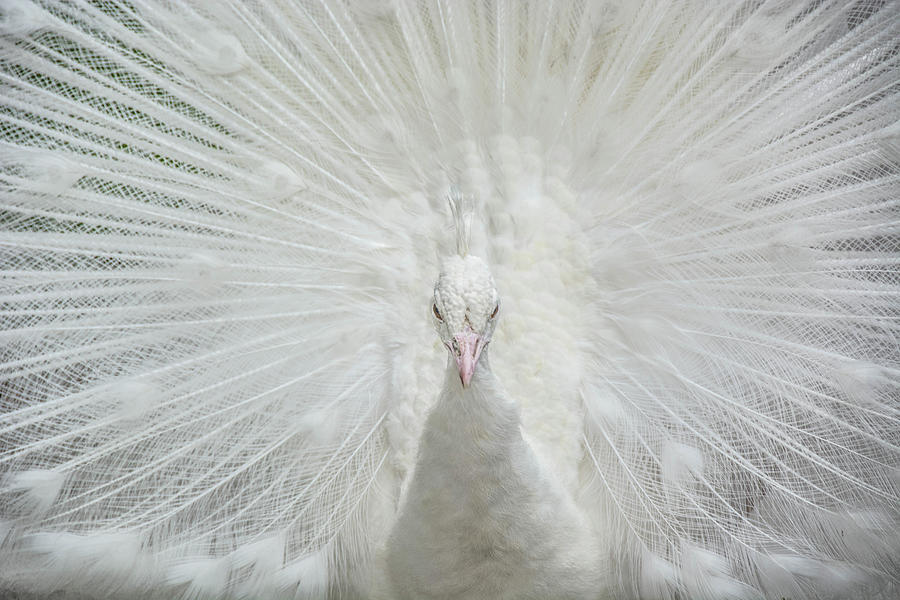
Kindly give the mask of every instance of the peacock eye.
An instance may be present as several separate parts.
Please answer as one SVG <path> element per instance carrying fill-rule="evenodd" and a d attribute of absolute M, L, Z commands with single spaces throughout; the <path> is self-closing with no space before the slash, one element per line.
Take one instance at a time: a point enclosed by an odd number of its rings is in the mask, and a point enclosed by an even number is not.
<path fill-rule="evenodd" d="M 496 317 L 499 311 L 499 304 L 497 304 L 494 309 L 491 315 L 491 317 L 492 319 Z"/>
<path fill-rule="evenodd" d="M 436 305 L 437 304 L 433 304 L 433 313 L 436 318 L 440 321 L 443 321 L 443 319 Z"/>

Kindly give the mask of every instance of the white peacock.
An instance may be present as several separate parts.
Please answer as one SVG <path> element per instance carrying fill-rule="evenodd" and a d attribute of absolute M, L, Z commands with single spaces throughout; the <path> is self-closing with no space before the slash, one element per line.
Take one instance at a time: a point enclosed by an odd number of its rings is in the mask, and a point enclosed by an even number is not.
<path fill-rule="evenodd" d="M 900 5 L 897 1 L 387 1 L 306 0 L 170 2 L 159 0 L 5 0 L 0 11 L 0 589 L 16 595 L 135 598 L 577 598 L 710 599 L 897 598 L 900 568 L 900 355 L 898 216 L 900 212 Z"/>

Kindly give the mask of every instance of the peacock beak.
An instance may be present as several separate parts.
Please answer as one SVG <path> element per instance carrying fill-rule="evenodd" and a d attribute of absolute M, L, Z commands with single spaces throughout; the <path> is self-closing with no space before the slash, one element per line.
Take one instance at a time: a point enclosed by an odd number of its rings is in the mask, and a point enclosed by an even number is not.
<path fill-rule="evenodd" d="M 460 377 L 463 387 L 468 387 L 474 372 L 476 364 L 483 348 L 482 336 L 471 330 L 454 335 L 455 347 L 452 351 L 456 360 Z"/>

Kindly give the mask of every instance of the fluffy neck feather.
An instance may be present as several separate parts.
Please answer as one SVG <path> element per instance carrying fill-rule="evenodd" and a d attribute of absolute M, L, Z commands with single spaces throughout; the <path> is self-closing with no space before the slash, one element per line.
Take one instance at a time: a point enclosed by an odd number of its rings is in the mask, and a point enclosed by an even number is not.
<path fill-rule="evenodd" d="M 476 367 L 470 386 L 463 388 L 456 367 L 452 360 L 448 361 L 443 389 L 426 423 L 421 440 L 419 463 L 425 458 L 424 454 L 429 448 L 449 443 L 455 456 L 459 458 L 475 459 L 480 465 L 483 461 L 477 460 L 486 453 L 491 456 L 497 454 L 506 455 L 520 449 L 519 445 L 524 443 L 521 434 L 520 410 L 518 403 L 507 397 L 491 368 L 488 350 L 486 347 Z M 446 435 L 454 437 L 445 440 Z"/>
<path fill-rule="evenodd" d="M 453 364 L 448 365 L 444 388 L 425 425 L 413 478 L 404 506 L 389 542 L 389 567 L 397 595 L 402 598 L 546 598 L 591 597 L 587 589 L 597 590 L 590 542 L 584 535 L 585 528 L 571 501 L 558 483 L 546 473 L 533 451 L 522 437 L 518 404 L 507 397 L 491 371 L 487 351 L 482 355 L 469 388 L 463 388 Z"/>

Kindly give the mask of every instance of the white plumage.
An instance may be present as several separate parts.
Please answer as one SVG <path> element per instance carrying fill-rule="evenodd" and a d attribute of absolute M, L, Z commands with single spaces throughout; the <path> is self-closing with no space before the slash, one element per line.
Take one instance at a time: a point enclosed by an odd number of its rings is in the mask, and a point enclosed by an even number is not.
<path fill-rule="evenodd" d="M 0 4 L 0 405 L 0 591 L 128 598 L 594 598 L 701 599 L 898 597 L 900 509 L 900 209 L 900 6 L 896 1 L 608 2 L 345 2 L 337 0 L 179 2 L 75 0 Z M 452 359 L 455 316 L 434 334 L 434 282 L 456 253 L 483 257 L 496 283 L 481 289 L 477 265 L 459 270 L 455 299 L 490 346 L 477 361 L 471 386 L 463 388 Z"/>

